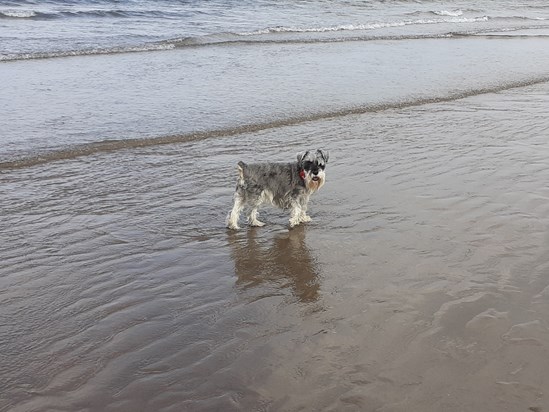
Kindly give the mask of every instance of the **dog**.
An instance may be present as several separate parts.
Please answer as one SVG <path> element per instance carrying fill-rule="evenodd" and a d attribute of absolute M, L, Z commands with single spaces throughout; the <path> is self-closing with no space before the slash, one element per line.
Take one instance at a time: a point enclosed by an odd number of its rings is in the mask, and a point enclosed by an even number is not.
<path fill-rule="evenodd" d="M 317 150 L 297 155 L 297 161 L 288 163 L 259 163 L 247 164 L 242 161 L 238 162 L 238 179 L 234 199 L 233 207 L 227 218 L 226 224 L 229 229 L 239 229 L 238 221 L 243 208 L 249 207 L 248 222 L 251 226 L 262 226 L 266 224 L 258 220 L 258 209 L 263 203 L 268 203 L 285 210 L 290 210 L 289 226 L 291 228 L 304 222 L 310 222 L 311 218 L 306 213 L 310 196 L 322 187 L 325 182 L 325 170 L 329 156 L 328 152 Z"/>

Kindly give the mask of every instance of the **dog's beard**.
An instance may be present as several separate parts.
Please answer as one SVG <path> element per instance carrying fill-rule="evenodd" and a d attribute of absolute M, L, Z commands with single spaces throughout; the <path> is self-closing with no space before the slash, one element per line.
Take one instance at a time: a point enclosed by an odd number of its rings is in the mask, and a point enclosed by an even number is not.
<path fill-rule="evenodd" d="M 314 192 L 318 190 L 324 185 L 325 179 L 325 175 L 324 171 L 320 171 L 316 176 L 313 176 L 309 171 L 305 171 L 305 177 L 304 182 L 306 187 L 308 191 Z"/>

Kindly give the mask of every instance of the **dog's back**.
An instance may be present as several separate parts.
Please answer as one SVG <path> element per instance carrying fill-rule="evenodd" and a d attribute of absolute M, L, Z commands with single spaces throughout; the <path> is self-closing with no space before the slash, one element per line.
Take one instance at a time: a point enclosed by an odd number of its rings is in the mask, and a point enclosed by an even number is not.
<path fill-rule="evenodd" d="M 302 181 L 299 177 L 298 167 L 296 163 L 259 163 L 247 164 L 241 161 L 238 163 L 239 177 L 239 181 L 237 186 L 237 190 L 240 188 L 243 195 L 247 197 L 267 195 L 272 201 L 276 205 L 283 208 L 289 207 L 288 194 L 296 190 L 304 190 L 304 185 Z"/>

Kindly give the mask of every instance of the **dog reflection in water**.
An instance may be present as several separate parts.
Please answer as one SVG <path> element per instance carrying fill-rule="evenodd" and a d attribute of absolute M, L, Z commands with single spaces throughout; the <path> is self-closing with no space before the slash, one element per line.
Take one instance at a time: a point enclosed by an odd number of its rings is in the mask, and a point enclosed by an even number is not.
<path fill-rule="evenodd" d="M 237 285 L 244 289 L 259 285 L 266 282 L 271 286 L 280 284 L 280 288 L 291 287 L 293 294 L 302 302 L 312 302 L 318 300 L 319 290 L 319 284 L 317 268 L 314 260 L 305 242 L 305 229 L 302 225 L 294 230 L 278 234 L 273 238 L 263 235 L 259 238 L 258 228 L 251 228 L 246 233 L 240 232 L 229 232 L 229 239 L 237 277 Z"/>

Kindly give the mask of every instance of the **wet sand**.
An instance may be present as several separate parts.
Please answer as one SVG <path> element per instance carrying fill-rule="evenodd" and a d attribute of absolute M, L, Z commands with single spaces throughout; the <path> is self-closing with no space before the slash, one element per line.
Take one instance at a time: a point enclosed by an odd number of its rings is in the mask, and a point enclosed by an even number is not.
<path fill-rule="evenodd" d="M 319 411 L 498 411 L 549 411 L 548 377 L 549 359 L 549 196 L 547 84 L 447 102 L 340 117 L 195 142 L 127 149 L 1 172 L 0 177 L 2 247 L 0 253 L 0 410 L 19 411 Z M 283 162 L 306 147 L 320 147 L 331 151 L 326 185 L 311 201 L 312 223 L 288 231 L 286 214 L 269 208 L 261 214 L 268 227 L 230 232 L 223 225 L 230 206 L 237 161 L 261 157 Z"/>

